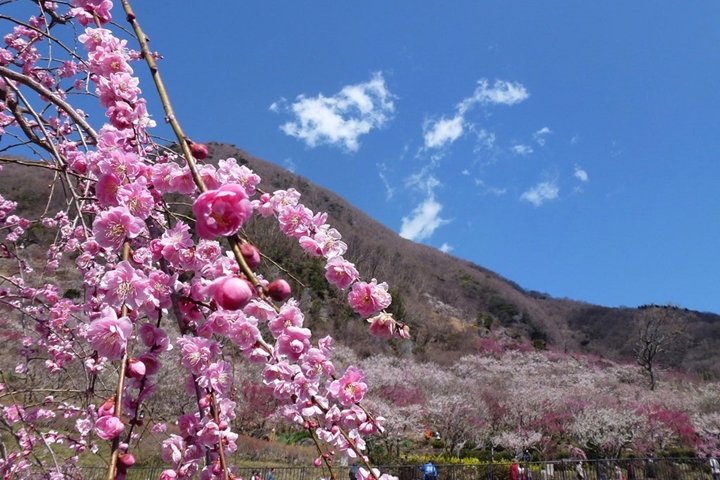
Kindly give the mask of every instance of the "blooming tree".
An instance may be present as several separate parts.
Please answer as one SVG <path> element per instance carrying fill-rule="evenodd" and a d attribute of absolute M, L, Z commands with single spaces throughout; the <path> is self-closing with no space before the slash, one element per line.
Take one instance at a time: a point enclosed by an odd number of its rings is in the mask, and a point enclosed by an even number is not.
<path fill-rule="evenodd" d="M 59 478 L 84 456 L 106 451 L 107 479 L 124 478 L 133 466 L 145 405 L 152 401 L 172 354 L 177 354 L 183 372 L 176 395 L 192 397 L 176 420 L 178 433 L 171 433 L 163 422 L 152 424 L 153 434 L 164 437 L 162 458 L 168 465 L 161 478 L 235 478 L 236 468 L 228 457 L 235 451 L 237 435 L 232 428 L 236 413 L 234 374 L 227 352 L 236 351 L 250 363 L 263 365 L 260 378 L 288 420 L 307 428 L 320 451 L 315 465 L 331 468 L 333 455 L 347 455 L 363 462 L 362 478 L 382 478 L 366 461 L 364 436 L 382 431 L 383 418 L 369 413 L 361 403 L 368 389 L 362 370 L 353 365 L 340 372 L 331 361 L 333 338 L 314 339 L 288 283 L 284 278 L 266 278 L 258 273 L 262 255 L 242 228 L 260 218 L 275 219 L 280 232 L 299 243 L 306 254 L 326 260 L 326 281 L 347 293 L 348 305 L 370 323 L 370 333 L 385 338 L 408 338 L 408 329 L 385 311 L 391 300 L 386 282 L 362 278 L 353 264 L 344 257 L 347 247 L 324 213 L 314 212 L 300 202 L 300 193 L 294 189 L 263 191 L 260 176 L 230 157 L 214 165 L 198 163 L 208 155 L 207 146 L 189 140 L 175 115 L 153 53 L 128 0 L 121 0 L 122 12 L 134 33 L 127 38 L 111 22 L 115 13 L 110 0 L 72 0 L 70 4 L 48 1 L 27 2 L 37 11 L 29 19 L 0 16 L 11 27 L 0 50 L 0 137 L 32 161 L 3 154 L 0 161 L 51 171 L 54 190 L 65 192 L 65 207 L 33 219 L 15 215 L 16 203 L 0 197 L 0 226 L 6 234 L 1 245 L 3 261 L 14 265 L 14 272 L 1 275 L 1 305 L 24 319 L 22 346 L 25 358 L 11 374 L 0 372 L 0 394 L 6 403 L 1 416 L 18 446 L 0 457 L 0 472 L 5 476 Z M 151 134 L 154 124 L 134 70 L 146 62 L 178 145 L 176 151 L 158 143 Z M 49 230 L 55 238 L 42 265 L 34 265 L 22 256 L 22 238 L 33 225 Z M 72 259 L 81 277 L 82 293 L 74 298 L 62 298 L 58 287 L 46 279 Z M 79 105 L 91 98 L 104 111 L 105 121 L 93 123 Z M 41 389 L 28 380 L 43 370 L 53 387 L 38 401 Z M 42 420 L 64 418 L 68 429 L 49 429 Z M 169 200 L 179 195 L 189 199 L 191 211 Z"/>

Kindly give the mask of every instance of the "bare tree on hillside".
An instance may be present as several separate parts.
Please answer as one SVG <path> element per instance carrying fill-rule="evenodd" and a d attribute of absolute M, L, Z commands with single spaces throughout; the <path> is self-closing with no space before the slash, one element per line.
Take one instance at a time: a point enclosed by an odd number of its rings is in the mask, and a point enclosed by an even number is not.
<path fill-rule="evenodd" d="M 688 321 L 688 316 L 681 310 L 670 305 L 666 306 L 651 306 L 640 307 L 640 312 L 635 321 L 638 335 L 634 351 L 637 362 L 645 370 L 649 377 L 651 391 L 657 387 L 658 360 L 672 351 L 677 349 L 681 335 L 685 331 Z"/>

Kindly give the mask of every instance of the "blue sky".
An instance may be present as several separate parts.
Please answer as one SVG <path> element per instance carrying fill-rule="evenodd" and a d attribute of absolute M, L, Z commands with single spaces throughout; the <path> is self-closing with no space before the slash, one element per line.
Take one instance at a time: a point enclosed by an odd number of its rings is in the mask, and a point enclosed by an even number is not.
<path fill-rule="evenodd" d="M 483 1 L 243 2 L 174 0 L 170 2 L 133 2 L 138 18 L 151 40 L 151 47 L 165 56 L 159 65 L 185 132 L 196 141 L 222 141 L 288 168 L 333 191 L 401 235 L 487 267 L 527 289 L 608 306 L 672 303 L 683 307 L 720 313 L 720 222 L 718 218 L 720 167 L 720 4 L 716 1 L 668 2 Z M 151 105 L 160 124 L 163 116 L 153 100 Z M 144 83 L 146 95 L 152 97 L 149 83 Z"/>

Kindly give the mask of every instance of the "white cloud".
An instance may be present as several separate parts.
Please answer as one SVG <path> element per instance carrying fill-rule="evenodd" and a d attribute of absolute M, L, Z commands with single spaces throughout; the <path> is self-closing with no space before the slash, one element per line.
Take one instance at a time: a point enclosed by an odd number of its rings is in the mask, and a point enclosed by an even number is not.
<path fill-rule="evenodd" d="M 446 243 L 442 243 L 444 244 L 438 249 L 444 253 L 447 253 L 453 250 L 455 248 Z"/>
<path fill-rule="evenodd" d="M 432 122 L 426 121 L 423 127 L 424 135 L 425 147 L 430 148 L 439 148 L 444 146 L 445 144 L 452 143 L 462 136 L 463 132 L 464 119 L 463 116 L 458 114 L 454 118 L 450 119 L 443 118 L 431 125 Z"/>
<path fill-rule="evenodd" d="M 580 140 L 580 136 L 576 134 L 571 138 L 570 142 L 572 145 L 576 145 Z"/>
<path fill-rule="evenodd" d="M 488 133 L 486 130 L 482 129 L 477 133 L 477 142 L 474 148 L 474 153 L 477 153 L 483 150 L 492 150 L 496 139 L 495 133 Z"/>
<path fill-rule="evenodd" d="M 512 147 L 512 151 L 516 154 L 521 155 L 525 155 L 533 153 L 533 149 L 531 146 L 525 145 L 515 145 Z"/>
<path fill-rule="evenodd" d="M 382 163 L 377 164 L 378 170 L 378 174 L 384 185 L 386 190 L 386 200 L 391 200 L 394 195 L 394 189 L 388 180 L 384 173 L 387 169 L 386 164 Z"/>
<path fill-rule="evenodd" d="M 558 197 L 559 189 L 554 181 L 552 182 L 541 182 L 522 194 L 520 198 L 530 202 L 536 207 L 538 207 L 546 201 L 554 199 Z"/>
<path fill-rule="evenodd" d="M 442 117 L 438 122 L 426 121 L 423 125 L 425 148 L 441 148 L 459 139 L 463 134 L 466 127 L 472 128 L 472 125 L 468 125 L 464 117 L 476 104 L 485 105 L 494 105 L 498 104 L 511 105 L 521 102 L 529 97 L 529 93 L 522 84 L 500 80 L 496 80 L 493 86 L 489 87 L 488 79 L 480 79 L 473 95 L 464 99 L 456 105 L 456 114 L 451 118 Z M 490 147 L 495 138 L 493 134 L 489 134 L 482 129 L 479 133 L 479 142 L 490 142 Z"/>
<path fill-rule="evenodd" d="M 283 110 L 294 116 L 294 120 L 281 125 L 280 129 L 288 135 L 303 140 L 310 148 L 325 144 L 343 147 L 350 151 L 357 151 L 360 145 L 357 139 L 373 129 L 383 127 L 394 112 L 393 96 L 387 88 L 381 73 L 375 73 L 369 82 L 345 86 L 341 91 L 330 97 L 326 97 L 321 94 L 315 97 L 298 96 L 295 102 L 288 107 L 284 98 L 268 107 L 275 113 Z"/>
<path fill-rule="evenodd" d="M 402 218 L 402 224 L 400 232 L 400 236 L 407 239 L 418 242 L 430 237 L 437 228 L 450 222 L 450 220 L 443 219 L 439 216 L 443 206 L 435 200 L 434 195 L 431 191 L 425 200 L 412 211 L 410 216 Z"/>
<path fill-rule="evenodd" d="M 490 194 L 498 197 L 507 193 L 507 188 L 494 187 L 486 185 L 484 181 L 480 179 L 476 179 L 475 182 L 476 186 L 481 187 L 483 191 L 483 194 L 487 195 Z"/>
<path fill-rule="evenodd" d="M 575 167 L 575 171 L 574 176 L 583 182 L 587 182 L 589 179 L 587 172 L 576 165 Z"/>
<path fill-rule="evenodd" d="M 283 163 L 286 169 L 291 172 L 295 173 L 296 166 L 293 160 L 289 157 L 284 159 Z"/>
<path fill-rule="evenodd" d="M 544 146 L 546 142 L 544 136 L 553 132 L 547 127 L 543 127 L 543 128 L 537 131 L 533 134 L 533 137 L 540 146 Z"/>
<path fill-rule="evenodd" d="M 474 104 L 479 103 L 483 105 L 496 104 L 512 105 L 526 100 L 530 95 L 526 88 L 522 85 L 516 82 L 512 83 L 508 81 L 496 80 L 493 87 L 489 87 L 487 79 L 482 79 L 478 80 L 478 86 L 472 96 L 465 99 L 458 105 L 458 110 L 461 114 L 465 114 Z"/>

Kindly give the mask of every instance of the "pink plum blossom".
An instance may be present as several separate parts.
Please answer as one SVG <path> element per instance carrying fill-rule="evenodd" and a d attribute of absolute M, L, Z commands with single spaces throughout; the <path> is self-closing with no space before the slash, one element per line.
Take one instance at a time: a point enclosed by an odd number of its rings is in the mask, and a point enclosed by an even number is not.
<path fill-rule="evenodd" d="M 364 380 L 364 373 L 355 366 L 349 366 L 341 378 L 330 383 L 328 390 L 332 396 L 338 400 L 343 406 L 349 406 L 361 401 L 367 391 L 367 385 Z"/>
<path fill-rule="evenodd" d="M 378 284 L 376 279 L 372 279 L 371 283 L 361 282 L 355 283 L 351 291 L 348 296 L 348 303 L 356 312 L 364 317 L 368 317 L 374 313 L 388 307 L 391 302 L 391 297 L 387 290 L 389 286 L 385 282 Z"/>
<path fill-rule="evenodd" d="M 254 346 L 261 337 L 261 335 L 255 323 L 247 319 L 235 323 L 231 328 L 229 334 L 230 339 L 242 350 L 246 350 Z"/>
<path fill-rule="evenodd" d="M 272 335 L 276 338 L 280 336 L 284 332 L 286 328 L 293 327 L 302 327 L 304 320 L 304 316 L 302 312 L 298 307 L 295 300 L 291 299 L 282 306 L 278 315 L 268 321 L 268 326 Z"/>
<path fill-rule="evenodd" d="M 328 356 L 319 349 L 315 348 L 310 348 L 303 357 L 301 365 L 300 364 L 303 374 L 310 379 L 317 379 L 323 374 L 331 377 L 335 372 L 335 368 Z"/>
<path fill-rule="evenodd" d="M 232 366 L 228 363 L 224 361 L 218 361 L 210 365 L 203 374 L 198 376 L 198 384 L 203 388 L 210 389 L 220 394 L 224 394 L 228 392 L 232 384 Z"/>
<path fill-rule="evenodd" d="M 236 184 L 229 184 L 221 187 L 216 190 L 210 190 L 198 196 L 193 205 L 193 212 L 196 218 L 196 231 L 201 238 L 212 240 L 219 236 L 227 236 L 234 235 L 240 228 L 252 215 L 252 207 L 243 188 Z"/>
<path fill-rule="evenodd" d="M 371 334 L 382 338 L 389 339 L 393 337 L 395 332 L 395 321 L 391 314 L 383 312 L 366 320 L 371 324 L 370 329 Z"/>
<path fill-rule="evenodd" d="M 98 436 L 99 437 L 104 440 L 110 440 L 118 436 L 124 429 L 124 425 L 120 419 L 113 415 L 107 415 L 99 418 L 98 419 L 95 424 L 95 429 Z"/>
<path fill-rule="evenodd" d="M 357 280 L 359 274 L 354 265 L 340 256 L 336 256 L 329 259 L 326 265 L 326 274 L 325 276 L 328 282 L 340 289 L 345 289 Z"/>
<path fill-rule="evenodd" d="M 97 243 L 103 247 L 116 249 L 120 247 L 126 238 L 134 238 L 144 231 L 145 227 L 143 220 L 134 216 L 124 207 L 115 207 L 107 211 L 100 213 L 96 218 L 93 224 L 93 230 Z"/>
<path fill-rule="evenodd" d="M 177 341 L 181 349 L 182 358 L 181 363 L 193 374 L 198 375 L 204 372 L 212 361 L 217 357 L 220 352 L 220 347 L 215 341 L 203 338 L 185 335 Z"/>
<path fill-rule="evenodd" d="M 95 186 L 96 196 L 101 203 L 114 206 L 118 205 L 117 196 L 121 183 L 120 178 L 113 173 L 107 173 L 100 176 Z"/>
<path fill-rule="evenodd" d="M 309 228 L 313 215 L 312 211 L 301 205 L 295 205 L 293 206 L 287 206 L 281 209 L 278 213 L 278 219 L 281 229 L 287 236 L 299 238 L 309 233 Z"/>
<path fill-rule="evenodd" d="M 150 216 L 155 205 L 155 201 L 151 193 L 147 188 L 147 181 L 144 177 L 140 177 L 130 184 L 124 185 L 119 188 L 117 192 L 117 198 L 120 204 L 126 207 L 133 216 L 144 219 Z"/>
<path fill-rule="evenodd" d="M 104 291 L 105 297 L 105 301 L 110 305 L 118 308 L 125 304 L 131 308 L 135 309 L 150 298 L 149 291 L 149 283 L 147 277 L 140 271 L 134 269 L 128 261 L 120 261 L 114 270 L 107 272 L 100 283 L 100 288 Z"/>
<path fill-rule="evenodd" d="M 277 350 L 280 355 L 286 355 L 290 361 L 296 361 L 309 349 L 310 345 L 309 339 L 311 335 L 310 330 L 306 328 L 292 327 L 287 327 L 277 339 Z"/>
<path fill-rule="evenodd" d="M 100 355 L 105 357 L 109 360 L 115 360 L 120 359 L 126 350 L 127 341 L 132 332 L 132 324 L 127 317 L 118 318 L 115 310 L 111 307 L 105 307 L 101 313 L 101 317 L 93 321 L 89 326 L 86 333 L 87 339 L 93 347 Z"/>

